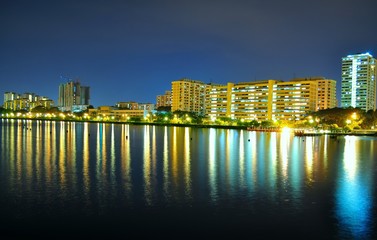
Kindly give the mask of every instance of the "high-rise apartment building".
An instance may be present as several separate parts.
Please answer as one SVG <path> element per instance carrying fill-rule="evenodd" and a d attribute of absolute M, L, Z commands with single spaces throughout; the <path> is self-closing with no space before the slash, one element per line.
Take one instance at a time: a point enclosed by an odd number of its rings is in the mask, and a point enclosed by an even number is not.
<path fill-rule="evenodd" d="M 205 100 L 206 84 L 200 81 L 192 80 L 186 78 L 178 80 L 172 82 L 172 110 L 173 112 L 178 110 L 185 111 L 200 113 L 201 114 L 205 114 Z"/>
<path fill-rule="evenodd" d="M 371 54 L 367 53 L 360 53 L 362 54 L 349 55 L 342 58 L 342 75 L 341 98 L 341 106 L 344 108 L 350 107 L 359 108 L 366 111 L 376 109 L 376 77 L 377 73 L 376 64 L 376 60 Z"/>
<path fill-rule="evenodd" d="M 336 85 L 335 80 L 326 79 L 322 77 L 317 78 L 309 78 L 295 79 L 288 81 L 269 80 L 252 82 L 230 83 L 226 85 L 207 85 L 206 96 L 206 114 L 210 117 L 229 117 L 235 119 L 255 120 L 259 121 L 270 120 L 300 120 L 309 112 L 313 112 L 323 109 L 336 107 Z"/>
<path fill-rule="evenodd" d="M 87 86 L 81 86 L 80 82 L 76 81 L 72 81 L 62 84 L 60 84 L 59 89 L 58 105 L 61 110 L 66 111 L 72 111 L 74 105 L 75 106 L 85 106 L 89 105 L 90 93 L 90 88 Z"/>
<path fill-rule="evenodd" d="M 206 85 L 206 95 L 205 99 L 206 115 L 213 117 L 221 118 L 222 117 L 229 117 L 230 115 L 230 101 L 227 100 L 231 98 L 227 95 L 232 91 L 228 88 L 232 88 L 234 84 L 230 83 L 226 85 L 216 84 L 211 84 L 213 83 Z"/>
<path fill-rule="evenodd" d="M 172 97 L 171 91 L 165 91 L 165 94 L 163 95 L 158 95 L 156 98 L 156 108 L 161 107 L 171 107 Z"/>

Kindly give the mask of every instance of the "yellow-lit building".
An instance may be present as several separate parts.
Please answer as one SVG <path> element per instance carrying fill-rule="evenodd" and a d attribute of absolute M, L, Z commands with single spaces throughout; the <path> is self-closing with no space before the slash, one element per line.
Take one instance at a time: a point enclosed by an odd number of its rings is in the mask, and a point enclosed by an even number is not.
<path fill-rule="evenodd" d="M 205 114 L 205 104 L 206 84 L 200 81 L 192 80 L 186 78 L 178 80 L 172 82 L 172 110 L 173 112 L 178 110 L 198 113 Z"/>
<path fill-rule="evenodd" d="M 337 107 L 338 103 L 336 97 L 336 81 L 331 79 L 327 79 L 323 77 L 312 77 L 308 78 L 298 78 L 290 80 L 292 81 L 304 81 L 306 80 L 317 81 L 318 85 L 318 93 L 317 91 L 318 99 L 318 106 L 317 110 L 321 110 L 333 108 Z"/>
<path fill-rule="evenodd" d="M 307 113 L 317 111 L 318 109 L 318 100 L 317 96 L 318 88 L 318 82 L 310 80 L 297 80 L 287 82 L 279 81 L 275 82 L 273 86 L 272 107 L 271 111 L 272 119 L 268 120 L 299 120 L 303 118 Z"/>
<path fill-rule="evenodd" d="M 54 106 L 54 101 L 50 99 L 46 98 L 41 98 L 43 99 L 39 99 L 33 102 L 30 102 L 30 108 L 32 109 L 38 106 L 41 106 L 47 109 L 49 109 Z"/>
<path fill-rule="evenodd" d="M 210 84 L 206 85 L 206 96 L 205 101 L 206 113 L 209 117 L 214 118 L 229 117 L 230 113 L 228 110 L 231 108 L 227 105 L 231 103 L 228 100 L 228 92 L 232 92 L 228 90 L 229 86 L 230 88 L 234 85 L 231 83 L 227 84 L 229 85 L 214 84 Z"/>
<path fill-rule="evenodd" d="M 266 120 L 271 119 L 272 88 L 273 89 L 272 85 L 275 81 L 267 80 L 268 81 L 247 82 L 243 82 L 236 84 L 232 85 L 230 96 L 231 96 L 230 103 L 231 103 L 230 110 L 230 117 L 235 119 L 256 120 Z"/>
<path fill-rule="evenodd" d="M 4 108 L 7 109 L 14 110 L 12 111 L 19 110 L 29 110 L 30 108 L 30 100 L 27 98 L 17 98 L 19 99 L 9 100 L 4 103 Z"/>
<path fill-rule="evenodd" d="M 96 109 L 88 109 L 88 113 L 91 118 L 96 118 L 107 119 L 112 120 L 110 119 L 121 120 L 126 121 L 133 117 L 138 117 L 142 118 L 146 116 L 149 112 L 144 110 L 134 109 L 114 109 L 113 107 L 107 106 L 101 106 Z"/>
<path fill-rule="evenodd" d="M 272 120 L 300 120 L 309 112 L 313 112 L 322 109 L 331 108 L 336 106 L 336 81 L 323 78 L 304 78 L 302 79 L 294 79 L 290 81 L 270 80 L 258 81 L 252 82 L 230 83 L 226 85 L 207 85 L 206 90 L 206 115 L 212 118 L 229 117 L 234 119 L 255 120 L 259 121 Z"/>
<path fill-rule="evenodd" d="M 172 97 L 171 91 L 165 91 L 165 94 L 163 95 L 158 95 L 156 98 L 156 108 L 161 107 L 171 107 Z"/>
<path fill-rule="evenodd" d="M 4 102 L 3 107 L 14 111 L 19 110 L 30 110 L 38 106 L 42 106 L 46 108 L 47 109 L 51 108 L 54 104 L 54 101 L 50 99 L 47 97 L 40 96 L 34 93 L 26 93 L 20 94 L 13 92 L 5 92 L 4 97 Z"/>

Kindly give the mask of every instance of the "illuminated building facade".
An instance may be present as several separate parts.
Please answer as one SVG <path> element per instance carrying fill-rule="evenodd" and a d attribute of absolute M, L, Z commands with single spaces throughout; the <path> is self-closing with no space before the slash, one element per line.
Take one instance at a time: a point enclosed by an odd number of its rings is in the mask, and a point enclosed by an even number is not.
<path fill-rule="evenodd" d="M 309 80 L 316 80 L 318 83 L 318 110 L 330 109 L 333 108 L 337 107 L 338 104 L 336 96 L 336 82 L 335 80 L 322 78 L 318 78 L 312 78 Z"/>
<path fill-rule="evenodd" d="M 4 95 L 4 102 L 3 106 L 5 109 L 14 110 L 12 111 L 19 110 L 30 110 L 38 106 L 42 106 L 48 109 L 54 106 L 54 101 L 46 97 L 40 96 L 34 93 L 26 93 L 20 94 L 13 92 L 5 92 Z"/>
<path fill-rule="evenodd" d="M 137 117 L 142 118 L 146 116 L 146 115 L 150 112 L 145 110 L 139 109 L 116 109 L 110 106 L 99 106 L 101 107 L 90 109 L 88 109 L 88 113 L 91 118 L 96 118 L 100 120 L 117 120 L 126 121 L 131 119 L 129 118 Z"/>
<path fill-rule="evenodd" d="M 5 92 L 4 95 L 4 104 L 8 101 L 10 101 L 20 98 L 20 95 L 14 92 Z"/>
<path fill-rule="evenodd" d="M 139 109 L 139 103 L 133 101 L 129 101 L 127 102 L 117 102 L 116 107 L 120 109 L 129 110 L 135 110 Z"/>
<path fill-rule="evenodd" d="M 206 84 L 200 81 L 192 80 L 184 78 L 184 79 L 177 80 L 172 82 L 172 110 L 173 112 L 178 110 L 182 111 L 195 112 L 201 114 L 205 114 L 205 104 Z"/>
<path fill-rule="evenodd" d="M 232 83 L 228 83 L 228 85 L 212 84 L 210 84 L 206 85 L 206 94 L 205 101 L 206 113 L 209 117 L 214 118 L 229 117 L 230 113 L 229 109 L 231 108 L 228 105 L 231 103 L 227 100 L 229 99 L 228 93 L 231 92 L 228 88 L 230 88 L 234 85 Z"/>
<path fill-rule="evenodd" d="M 59 108 L 63 111 L 72 111 L 74 105 L 80 105 L 87 106 L 89 105 L 90 93 L 90 88 L 87 86 L 81 86 L 81 84 L 77 81 L 72 81 L 62 84 L 60 84 L 59 89 L 58 104 Z"/>
<path fill-rule="evenodd" d="M 361 109 L 366 111 L 371 110 L 376 110 L 376 104 L 376 60 L 371 54 L 367 53 L 360 54 L 350 55 L 342 58 L 342 75 L 341 98 L 341 106 L 344 108 L 352 107 Z"/>
<path fill-rule="evenodd" d="M 206 90 L 206 113 L 209 117 L 214 118 L 227 117 L 235 119 L 254 120 L 260 121 L 271 120 L 300 120 L 309 112 L 313 112 L 322 109 L 331 108 L 336 106 L 336 82 L 333 80 L 322 78 L 315 78 L 295 79 L 286 82 L 277 80 L 268 80 L 252 82 L 230 83 L 226 85 L 207 85 Z"/>
<path fill-rule="evenodd" d="M 158 95 L 156 98 L 156 108 L 161 107 L 171 107 L 172 103 L 172 96 L 171 91 L 165 91 L 165 94 L 163 95 Z"/>

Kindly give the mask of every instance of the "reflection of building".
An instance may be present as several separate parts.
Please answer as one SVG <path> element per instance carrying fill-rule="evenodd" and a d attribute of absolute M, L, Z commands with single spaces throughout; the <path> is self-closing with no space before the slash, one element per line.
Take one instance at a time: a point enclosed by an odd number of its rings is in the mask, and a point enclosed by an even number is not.
<path fill-rule="evenodd" d="M 75 81 L 71 81 L 63 84 L 60 84 L 59 89 L 58 105 L 61 110 L 66 111 L 72 111 L 74 105 L 82 105 L 84 110 L 87 107 L 83 107 L 89 105 L 90 93 L 90 88 L 87 86 L 81 86 L 81 85 L 78 81 L 74 82 Z"/>
<path fill-rule="evenodd" d="M 200 81 L 191 80 L 187 79 L 181 79 L 172 82 L 172 110 L 173 112 L 178 110 L 182 111 L 186 111 L 199 113 L 204 114 L 205 112 L 205 98 L 206 84 Z"/>
<path fill-rule="evenodd" d="M 46 97 L 40 96 L 34 93 L 28 93 L 20 94 L 13 92 L 5 92 L 4 97 L 4 105 L 3 103 L 4 108 L 12 110 L 30 110 L 38 106 L 42 106 L 46 108 L 47 109 L 51 108 L 54 104 L 54 101 Z"/>
<path fill-rule="evenodd" d="M 158 95 L 156 98 L 156 108 L 161 107 L 171 107 L 172 98 L 171 91 L 165 91 L 165 94 L 163 95 Z"/>
<path fill-rule="evenodd" d="M 342 58 L 342 76 L 341 99 L 341 106 L 344 108 L 351 107 L 358 108 L 362 109 L 366 111 L 376 109 L 376 74 L 377 76 L 376 61 L 369 53 L 364 53 L 362 54 L 349 55 Z"/>
<path fill-rule="evenodd" d="M 319 78 L 310 78 L 294 79 L 290 81 L 267 80 L 254 82 L 230 83 L 226 85 L 218 85 L 208 84 L 206 88 L 206 114 L 211 118 L 228 117 L 235 119 L 256 120 L 260 121 L 267 120 L 298 120 L 304 117 L 308 112 L 315 111 L 322 109 L 331 108 L 336 106 L 336 85 L 334 80 L 326 79 L 321 77 Z"/>

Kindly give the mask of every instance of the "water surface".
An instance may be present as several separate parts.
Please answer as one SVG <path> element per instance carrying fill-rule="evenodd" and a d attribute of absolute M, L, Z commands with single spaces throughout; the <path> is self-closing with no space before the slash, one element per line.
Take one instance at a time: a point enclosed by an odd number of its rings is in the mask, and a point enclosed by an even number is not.
<path fill-rule="evenodd" d="M 299 138 L 289 133 L 261 133 L 242 130 L 91 123 L 15 120 L 2 119 L 0 129 L 1 142 L 0 147 L 0 236 L 122 236 L 179 238 L 190 237 L 203 238 L 224 236 L 235 237 L 248 235 L 252 238 L 264 238 L 277 237 L 329 239 L 372 239 L 376 237 L 376 225 L 377 139 L 372 137 L 343 136 L 333 140 L 327 136 Z"/>

